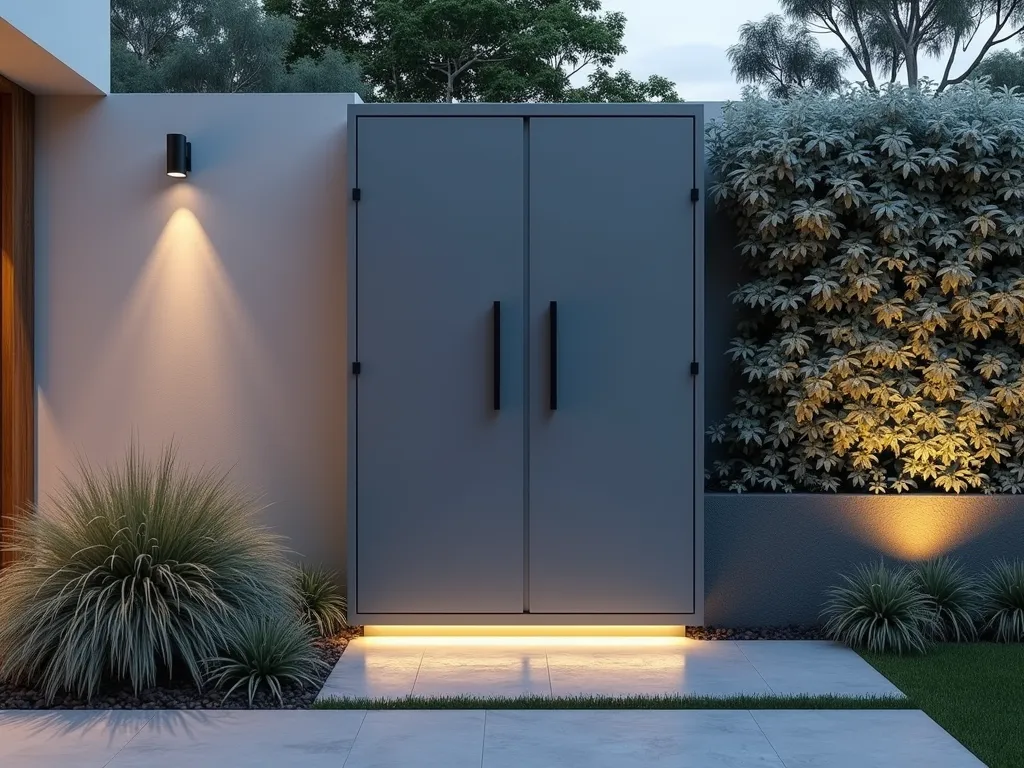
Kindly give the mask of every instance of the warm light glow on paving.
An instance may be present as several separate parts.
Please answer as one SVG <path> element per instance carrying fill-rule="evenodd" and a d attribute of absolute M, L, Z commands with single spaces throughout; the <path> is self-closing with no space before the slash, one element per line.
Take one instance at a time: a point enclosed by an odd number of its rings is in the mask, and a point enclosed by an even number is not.
<path fill-rule="evenodd" d="M 418 626 L 367 626 L 364 630 L 364 642 L 374 645 L 389 646 L 459 645 L 470 646 L 500 646 L 508 644 L 541 646 L 556 643 L 561 646 L 584 647 L 616 646 L 645 647 L 677 647 L 686 642 L 684 626 L 435 626 Z"/>

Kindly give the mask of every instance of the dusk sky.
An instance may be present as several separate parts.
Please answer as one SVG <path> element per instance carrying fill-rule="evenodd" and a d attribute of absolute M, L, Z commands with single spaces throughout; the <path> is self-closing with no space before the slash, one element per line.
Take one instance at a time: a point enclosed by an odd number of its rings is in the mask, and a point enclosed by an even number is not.
<path fill-rule="evenodd" d="M 676 82 L 681 98 L 694 101 L 731 99 L 740 96 L 741 87 L 734 82 L 725 50 L 737 40 L 737 29 L 748 20 L 760 19 L 770 13 L 779 12 L 777 0 L 605 0 L 604 9 L 622 11 L 627 19 L 625 42 L 629 52 L 618 60 L 618 65 L 643 79 L 652 74 L 661 74 Z M 939 79 L 945 64 L 933 59 L 922 61 L 922 75 Z M 839 43 L 831 36 L 821 36 L 822 44 L 834 47 Z M 957 59 L 965 64 L 973 58 L 976 47 Z M 848 73 L 850 80 L 856 80 L 856 71 Z M 1009 46 L 1015 49 L 1020 45 L 1012 41 Z"/>

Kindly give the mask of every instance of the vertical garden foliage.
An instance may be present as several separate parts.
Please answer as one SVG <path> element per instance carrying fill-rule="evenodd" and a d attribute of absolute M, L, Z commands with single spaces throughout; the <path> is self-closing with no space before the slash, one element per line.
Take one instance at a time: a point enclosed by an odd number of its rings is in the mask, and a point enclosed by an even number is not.
<path fill-rule="evenodd" d="M 712 440 L 726 445 L 726 459 L 713 463 L 710 485 L 734 490 L 1019 492 L 1024 489 L 1024 377 L 1021 352 L 1024 339 L 1024 102 L 1011 94 L 971 84 L 938 94 L 895 86 L 877 94 L 854 88 L 835 98 L 802 92 L 786 102 L 751 95 L 727 108 L 725 118 L 709 130 L 710 161 L 717 180 L 713 196 L 734 219 L 751 278 L 734 291 L 733 300 L 749 309 L 729 352 L 746 380 L 727 419 L 709 428 Z"/>

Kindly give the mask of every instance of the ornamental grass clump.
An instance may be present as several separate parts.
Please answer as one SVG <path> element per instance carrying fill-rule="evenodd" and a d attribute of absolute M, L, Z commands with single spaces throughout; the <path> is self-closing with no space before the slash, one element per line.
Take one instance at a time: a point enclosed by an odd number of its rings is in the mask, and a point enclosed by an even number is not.
<path fill-rule="evenodd" d="M 48 502 L 18 523 L 10 543 L 18 559 L 0 574 L 0 679 L 39 687 L 50 701 L 62 689 L 90 699 L 104 683 L 130 683 L 136 692 L 182 672 L 201 687 L 207 672 L 206 661 L 220 654 L 243 620 L 295 611 L 292 573 L 279 538 L 257 523 L 258 505 L 252 497 L 232 487 L 224 476 L 207 469 L 193 470 L 179 463 L 173 444 L 154 463 L 133 441 L 122 464 L 100 472 L 81 459 L 79 480 L 64 479 L 63 486 Z"/>
<path fill-rule="evenodd" d="M 227 688 L 224 700 L 240 688 L 246 691 L 250 708 L 259 689 L 266 687 L 279 704 L 283 704 L 283 688 L 289 683 L 305 686 L 318 686 L 319 676 L 327 664 L 313 652 L 310 639 L 313 628 L 287 615 L 275 616 L 247 616 L 233 628 L 228 638 L 225 654 L 209 660 L 209 681 L 219 688 Z"/>
<path fill-rule="evenodd" d="M 956 559 L 942 556 L 918 565 L 914 571 L 918 588 L 932 603 L 934 614 L 929 630 L 930 639 L 941 642 L 956 642 L 969 641 L 976 638 L 981 597 L 976 581 Z"/>
<path fill-rule="evenodd" d="M 301 616 L 321 637 L 332 637 L 348 626 L 347 619 L 347 604 L 336 583 L 336 575 L 323 567 L 312 567 L 302 564 L 298 569 L 296 576 L 296 586 Z"/>
<path fill-rule="evenodd" d="M 938 93 L 893 85 L 877 93 L 854 87 L 833 98 L 804 91 L 783 102 L 751 94 L 726 108 L 724 120 L 711 125 L 708 135 L 710 165 L 717 180 L 712 196 L 734 223 L 749 276 L 733 293 L 734 301 L 746 309 L 730 354 L 745 381 L 727 418 L 709 428 L 711 439 L 724 447 L 708 476 L 712 486 L 734 490 L 907 492 L 920 491 L 1024 493 L 1024 99 L 972 82 Z"/>
<path fill-rule="evenodd" d="M 982 581 L 981 594 L 982 632 L 998 642 L 1024 642 L 1024 561 L 1016 560 L 1012 561 L 1000 560 L 985 573 Z"/>
<path fill-rule="evenodd" d="M 853 648 L 874 652 L 900 654 L 925 652 L 929 646 L 928 636 L 934 617 L 934 604 L 919 589 L 916 575 L 904 567 L 892 568 L 880 562 L 876 564 L 859 566 L 853 575 L 840 575 L 845 584 L 830 589 L 823 616 L 827 618 L 824 630 L 827 637 L 844 643 Z"/>

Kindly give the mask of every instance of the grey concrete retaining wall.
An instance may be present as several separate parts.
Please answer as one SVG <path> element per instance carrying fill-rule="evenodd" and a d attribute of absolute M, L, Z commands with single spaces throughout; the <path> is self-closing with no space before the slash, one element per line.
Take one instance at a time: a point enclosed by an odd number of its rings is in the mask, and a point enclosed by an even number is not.
<path fill-rule="evenodd" d="M 851 571 L 856 565 L 883 557 L 892 562 L 916 562 L 940 554 L 958 555 L 973 569 L 982 570 L 999 558 L 1024 558 L 1024 497 L 919 495 L 911 496 L 708 494 L 705 501 L 705 624 L 734 627 L 817 622 L 825 591 L 838 581 L 837 573 Z"/>

